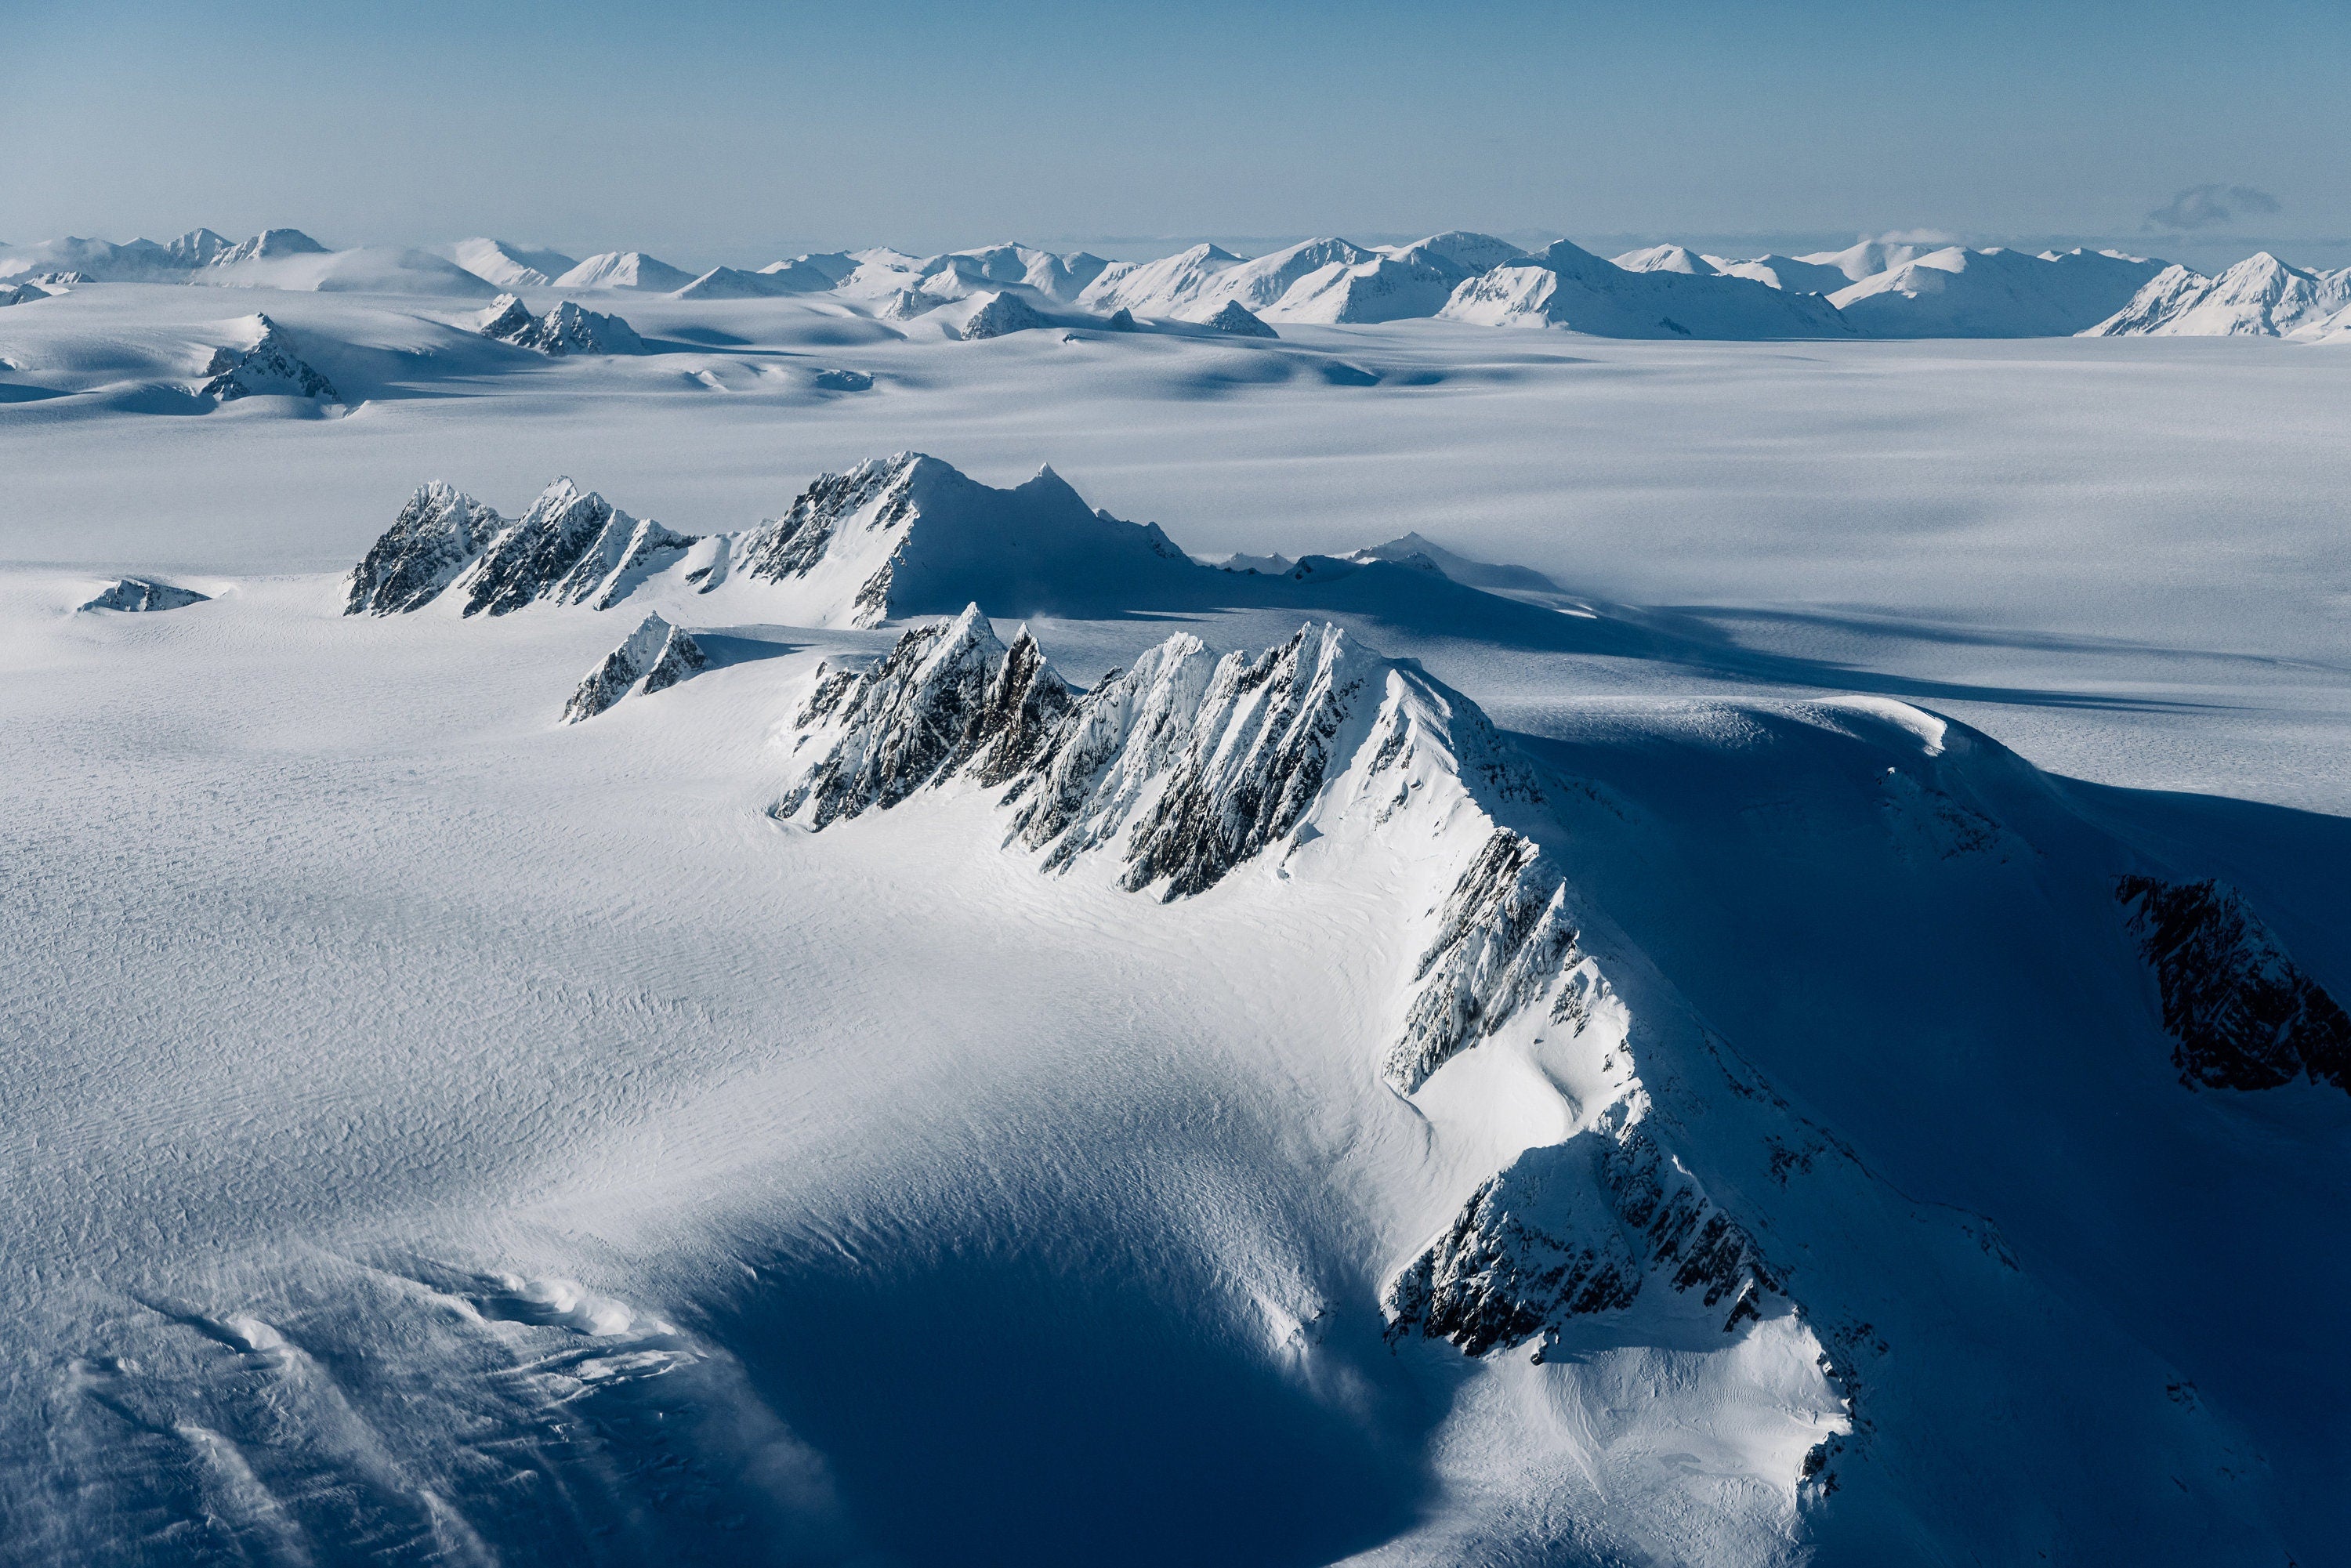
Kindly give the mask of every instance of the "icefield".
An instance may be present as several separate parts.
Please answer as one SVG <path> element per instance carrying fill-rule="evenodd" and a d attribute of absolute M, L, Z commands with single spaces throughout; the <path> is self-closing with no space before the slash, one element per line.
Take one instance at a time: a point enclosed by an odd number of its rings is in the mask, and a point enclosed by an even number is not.
<path fill-rule="evenodd" d="M 1021 247 L 816 254 L 691 271 L 635 250 L 578 256 L 498 240 L 345 250 L 284 230 L 0 248 L 0 1563 L 76 1563 L 1685 1564 L 2351 1563 L 2351 1357 L 2335 1320 L 2351 1279 L 2335 1218 L 2351 1196 L 2351 577 L 2341 458 L 2351 433 L 2351 277 L 2258 256 L 2210 277 L 2148 256 L 1874 244 L 1799 256 L 1529 250 L 1479 234 L 1122 260 Z"/>

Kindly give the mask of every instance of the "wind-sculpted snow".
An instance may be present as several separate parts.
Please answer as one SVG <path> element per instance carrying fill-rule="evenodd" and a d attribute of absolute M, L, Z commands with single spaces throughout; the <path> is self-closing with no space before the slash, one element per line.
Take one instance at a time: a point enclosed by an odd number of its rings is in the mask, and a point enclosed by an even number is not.
<path fill-rule="evenodd" d="M 2116 893 L 2127 910 L 2126 922 L 2157 980 L 2165 1028 L 2177 1042 L 2173 1058 L 2184 1084 L 2249 1091 L 2275 1088 L 2301 1077 L 2351 1091 L 2351 1018 L 2328 992 L 2301 968 L 2236 891 L 2210 880 L 2179 884 L 2134 873 L 2118 879 Z"/>
<path fill-rule="evenodd" d="M 707 657 L 691 634 L 655 614 L 649 614 L 635 631 L 584 678 L 565 706 L 561 716 L 564 723 L 577 723 L 606 711 L 635 690 L 640 695 L 653 695 L 691 677 L 707 665 Z"/>
<path fill-rule="evenodd" d="M 1620 1131 L 1585 1130 L 1562 1143 L 1531 1149 L 1477 1189 L 1447 1228 L 1389 1283 L 1382 1300 L 1392 1338 L 1412 1333 L 1451 1342 L 1478 1357 L 1564 1328 L 1571 1319 L 1624 1311 L 1656 1280 L 1723 1315 L 1724 1333 L 1760 1319 L 1769 1298 L 1781 1294 L 1781 1285 L 1745 1229 L 1708 1200 L 1688 1173 L 1637 1125 Z"/>
<path fill-rule="evenodd" d="M 482 336 L 559 358 L 572 353 L 608 354 L 643 352 L 645 344 L 626 321 L 617 316 L 589 311 L 570 300 L 562 301 L 543 315 L 534 317 L 517 296 L 502 294 L 486 311 L 478 330 Z"/>
<path fill-rule="evenodd" d="M 246 349 L 218 348 L 203 372 L 208 379 L 196 389 L 196 395 L 220 404 L 254 395 L 287 395 L 334 402 L 340 397 L 329 380 L 299 358 L 289 337 L 265 314 L 258 314 L 241 324 L 254 338 L 253 343 Z"/>
<path fill-rule="evenodd" d="M 98 595 L 78 607 L 81 611 L 110 611 L 144 612 L 167 611 L 207 601 L 210 596 L 198 591 L 147 579 L 128 577 L 117 580 Z"/>

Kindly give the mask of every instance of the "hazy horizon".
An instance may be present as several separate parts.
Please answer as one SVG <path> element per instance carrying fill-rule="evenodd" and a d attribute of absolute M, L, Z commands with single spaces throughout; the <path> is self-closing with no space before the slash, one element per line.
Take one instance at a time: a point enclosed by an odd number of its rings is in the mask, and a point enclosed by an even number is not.
<path fill-rule="evenodd" d="M 2351 39 L 2322 5 L 2264 0 L 2221 16 L 2181 5 L 1986 5 L 1928 16 L 1829 3 L 1774 9 L 1698 4 L 1666 16 L 1503 3 L 1431 13 L 1395 5 L 1292 6 L 1273 19 L 1226 4 L 1160 8 L 1146 16 L 1038 3 L 973 11 L 908 0 L 858 9 L 715 4 L 656 26 L 618 5 L 419 5 L 392 16 L 323 15 L 277 0 L 242 0 L 199 16 L 152 0 L 17 6 L 0 79 L 0 127 L 16 151 L 0 240 L 301 226 L 330 245 L 432 244 L 478 233 L 574 251 L 639 247 L 688 265 L 875 243 L 929 252 L 1015 236 L 1050 246 L 1341 234 L 1366 240 L 1457 227 L 1608 243 L 1802 237 L 1826 245 L 1918 227 L 1978 243 L 2069 236 L 2190 261 L 2271 247 L 2314 261 L 2351 235 L 2351 197 L 2317 154 L 2351 128 L 2341 84 Z"/>

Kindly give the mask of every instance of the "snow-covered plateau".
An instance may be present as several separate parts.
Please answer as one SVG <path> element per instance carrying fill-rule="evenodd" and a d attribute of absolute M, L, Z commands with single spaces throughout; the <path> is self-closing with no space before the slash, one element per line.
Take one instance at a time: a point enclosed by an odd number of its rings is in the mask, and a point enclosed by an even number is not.
<path fill-rule="evenodd" d="M 289 229 L 236 242 L 203 229 L 165 245 L 64 241 L 1 255 L 0 583 L 0 1562 L 78 1563 L 1595 1564 L 2351 1563 L 2350 1256 L 2334 1232 L 2351 1191 L 2351 559 L 2341 475 L 2351 408 L 2344 280 L 2258 256 L 2213 279 L 2138 258 L 1875 245 L 1800 257 L 1526 251 L 1480 235 L 1126 262 L 1004 246 L 929 258 L 881 250 L 702 269 L 503 243 L 337 252 Z"/>

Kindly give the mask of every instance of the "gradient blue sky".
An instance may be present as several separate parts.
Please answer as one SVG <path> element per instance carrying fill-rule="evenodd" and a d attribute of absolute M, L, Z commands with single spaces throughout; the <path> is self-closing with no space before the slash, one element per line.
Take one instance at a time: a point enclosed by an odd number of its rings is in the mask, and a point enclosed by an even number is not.
<path fill-rule="evenodd" d="M 2220 227 L 2223 235 L 2351 235 L 2351 24 L 2342 0 L 2111 4 L 1534 5 L 1469 0 L 1285 5 L 867 3 L 673 5 L 410 4 L 0 0 L 0 238 L 163 235 L 203 224 L 234 234 L 293 224 L 334 245 L 435 241 L 479 232 L 581 252 L 634 246 L 686 264 L 874 242 L 928 249 L 1012 237 L 1395 235 L 1449 226 L 1577 235 L 1858 235 L 1919 226 L 1981 238 L 2025 235 L 2132 235 L 2181 188 L 2214 183 L 2271 193 L 2280 210 Z"/>

